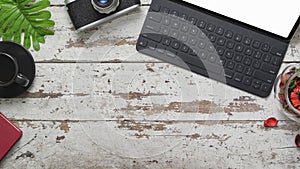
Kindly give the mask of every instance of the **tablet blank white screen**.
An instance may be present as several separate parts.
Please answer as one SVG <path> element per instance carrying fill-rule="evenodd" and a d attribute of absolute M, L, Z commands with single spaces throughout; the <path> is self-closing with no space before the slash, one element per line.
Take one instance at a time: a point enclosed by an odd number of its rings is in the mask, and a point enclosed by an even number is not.
<path fill-rule="evenodd" d="M 300 14 L 300 0 L 183 0 L 190 3 L 204 8 L 245 23 L 281 36 L 287 38 L 292 30 Z"/>

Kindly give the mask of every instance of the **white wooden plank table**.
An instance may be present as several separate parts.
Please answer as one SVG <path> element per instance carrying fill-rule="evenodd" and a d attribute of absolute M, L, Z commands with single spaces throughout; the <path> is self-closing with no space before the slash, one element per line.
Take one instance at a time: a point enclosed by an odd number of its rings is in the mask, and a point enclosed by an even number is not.
<path fill-rule="evenodd" d="M 54 36 L 48 37 L 46 43 L 39 52 L 31 51 L 36 62 L 37 74 L 33 85 L 27 93 L 15 99 L 0 99 L 0 110 L 24 131 L 24 136 L 0 163 L 0 168 L 45 168 L 49 169 L 68 168 L 199 168 L 300 168 L 300 151 L 294 146 L 294 136 L 299 133 L 299 126 L 285 117 L 278 108 L 273 93 L 266 100 L 216 82 L 136 52 L 135 44 L 149 6 L 149 1 L 145 0 L 142 7 L 134 12 L 91 30 L 87 32 L 79 33 L 75 32 L 65 8 L 62 0 L 52 0 L 51 12 L 56 23 Z M 292 63 L 297 63 L 300 59 L 300 31 L 298 31 L 291 43 L 283 66 Z M 263 127 L 263 120 L 273 116 L 280 120 L 278 127 L 269 129 Z"/>

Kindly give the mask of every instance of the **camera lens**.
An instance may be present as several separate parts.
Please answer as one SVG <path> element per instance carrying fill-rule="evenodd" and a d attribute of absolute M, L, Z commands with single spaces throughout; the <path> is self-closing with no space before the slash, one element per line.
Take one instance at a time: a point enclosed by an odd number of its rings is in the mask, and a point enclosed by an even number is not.
<path fill-rule="evenodd" d="M 116 10 L 119 5 L 119 0 L 91 0 L 91 2 L 95 10 L 97 10 L 99 13 L 108 14 Z"/>
<path fill-rule="evenodd" d="M 105 4 L 109 1 L 107 0 L 100 0 L 100 3 Z"/>

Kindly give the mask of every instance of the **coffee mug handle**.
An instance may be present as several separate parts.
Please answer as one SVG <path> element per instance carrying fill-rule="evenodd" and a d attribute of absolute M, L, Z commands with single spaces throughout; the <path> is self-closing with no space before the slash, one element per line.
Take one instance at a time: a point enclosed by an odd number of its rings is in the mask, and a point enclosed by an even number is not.
<path fill-rule="evenodd" d="M 15 78 L 15 83 L 16 83 L 23 87 L 27 87 L 29 85 L 30 81 L 27 77 L 19 73 L 18 72 L 16 79 Z"/>

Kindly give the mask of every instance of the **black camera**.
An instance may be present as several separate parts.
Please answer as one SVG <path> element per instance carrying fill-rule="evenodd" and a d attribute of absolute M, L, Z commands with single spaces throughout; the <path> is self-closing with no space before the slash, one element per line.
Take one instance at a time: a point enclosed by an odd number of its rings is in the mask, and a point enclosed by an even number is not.
<path fill-rule="evenodd" d="M 93 27 L 108 21 L 112 19 L 120 16 L 131 11 L 139 6 L 140 6 L 140 0 L 66 0 L 66 5 L 72 22 L 77 30 L 82 31 Z"/>

